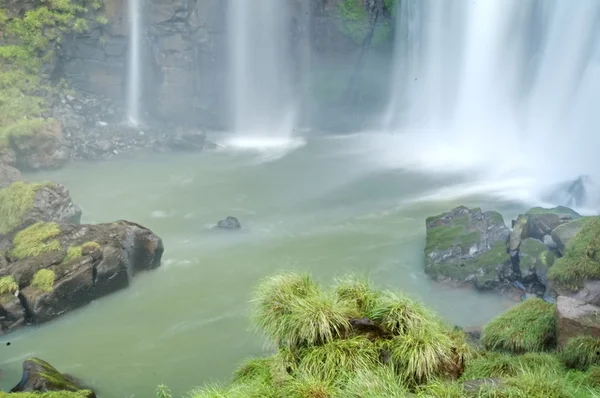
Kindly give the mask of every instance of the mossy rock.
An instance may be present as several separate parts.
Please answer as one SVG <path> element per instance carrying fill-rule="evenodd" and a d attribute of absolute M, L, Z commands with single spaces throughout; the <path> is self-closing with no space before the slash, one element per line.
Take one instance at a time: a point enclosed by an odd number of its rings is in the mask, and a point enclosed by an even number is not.
<path fill-rule="evenodd" d="M 535 207 L 531 209 L 526 212 L 527 215 L 537 215 L 552 214 L 557 215 L 562 218 L 567 219 L 569 218 L 574 220 L 581 217 L 581 215 L 572 209 L 568 207 L 564 206 L 556 206 L 558 207 L 551 208 Z"/>
<path fill-rule="evenodd" d="M 18 385 L 14 387 L 11 391 L 17 393 L 21 393 L 38 392 L 43 393 L 56 392 L 49 397 L 63 397 L 62 393 L 66 397 L 89 398 L 96 398 L 95 393 L 80 386 L 74 379 L 67 375 L 62 374 L 50 364 L 38 358 L 33 358 L 26 360 L 23 364 L 23 376 Z M 75 394 L 67 395 L 68 392 Z"/>
<path fill-rule="evenodd" d="M 567 247 L 570 241 L 586 226 L 588 222 L 592 221 L 596 217 L 581 217 L 577 219 L 561 225 L 556 228 L 552 231 L 551 235 L 557 246 L 558 252 L 564 255 Z"/>
<path fill-rule="evenodd" d="M 519 264 L 524 283 L 532 282 L 536 279 L 545 286 L 547 285 L 548 281 L 547 277 L 548 271 L 553 264 L 556 257 L 554 253 L 550 251 L 544 243 L 536 239 L 528 238 L 521 243 L 519 254 L 520 261 Z"/>
<path fill-rule="evenodd" d="M 561 235 L 562 239 L 566 239 L 568 243 L 565 247 L 563 257 L 559 258 L 549 272 L 549 278 L 557 289 L 575 292 L 581 289 L 586 281 L 595 280 L 600 280 L 600 217 L 586 217 L 571 222 L 558 228 L 554 232 Z"/>
<path fill-rule="evenodd" d="M 488 289 L 496 287 L 499 283 L 499 277 L 503 268 L 510 264 L 510 259 L 505 248 L 505 242 L 509 232 L 501 215 L 497 212 L 482 212 L 480 208 L 471 209 L 461 206 L 449 212 L 426 219 L 426 241 L 425 254 L 426 260 L 425 273 L 439 280 L 448 279 L 458 283 L 473 282 L 477 288 Z"/>
<path fill-rule="evenodd" d="M 536 352 L 548 350 L 554 348 L 556 343 L 555 310 L 556 306 L 535 297 L 524 301 L 494 319 L 484 327 L 482 335 L 482 342 L 487 349 L 515 353 Z"/>
<path fill-rule="evenodd" d="M 582 335 L 569 339 L 567 343 L 562 348 L 560 356 L 566 366 L 570 368 L 587 371 L 588 367 L 600 365 L 600 339 L 590 336 L 586 336 Z"/>
<path fill-rule="evenodd" d="M 524 214 L 520 215 L 513 223 L 513 230 L 511 233 L 508 244 L 508 250 L 515 252 L 519 250 L 520 243 L 529 237 L 543 241 L 545 235 L 549 235 L 559 226 L 581 217 L 578 213 L 567 207 L 561 206 L 553 208 L 548 208 L 536 207 L 531 209 Z"/>

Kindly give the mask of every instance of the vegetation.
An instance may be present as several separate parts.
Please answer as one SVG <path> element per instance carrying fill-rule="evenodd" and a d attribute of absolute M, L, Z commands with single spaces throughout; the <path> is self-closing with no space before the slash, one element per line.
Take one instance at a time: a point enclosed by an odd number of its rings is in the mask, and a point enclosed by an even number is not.
<path fill-rule="evenodd" d="M 101 245 L 94 241 L 90 241 L 83 244 L 79 246 L 72 246 L 67 249 L 67 253 L 63 261 L 64 262 L 69 262 L 79 258 L 90 252 L 101 249 Z"/>
<path fill-rule="evenodd" d="M 450 398 L 476 397 L 499 398 L 578 398 L 600 396 L 600 366 L 591 366 L 587 371 L 569 370 L 564 366 L 564 355 L 550 351 L 553 339 L 554 318 L 547 315 L 553 311 L 553 306 L 536 299 L 528 300 L 495 319 L 486 328 L 488 345 L 508 352 L 478 350 L 471 346 L 463 333 L 446 325 L 433 313 L 418 303 L 395 292 L 374 290 L 368 282 L 352 277 L 338 280 L 331 290 L 323 291 L 309 276 L 285 273 L 266 279 L 255 291 L 253 318 L 260 330 L 265 333 L 278 349 L 276 353 L 267 358 L 254 358 L 241 365 L 229 386 L 212 385 L 192 392 L 189 397 L 265 398 L 366 398 L 403 397 L 408 396 Z M 171 397 L 170 393 L 164 385 L 157 390 L 160 398 Z M 588 359 L 585 368 L 597 363 Z M 590 344 L 586 352 L 596 351 Z"/>
<path fill-rule="evenodd" d="M 32 280 L 31 285 L 45 292 L 53 292 L 54 284 L 56 276 L 54 271 L 47 269 L 41 269 L 36 272 Z"/>
<path fill-rule="evenodd" d="M 526 214 L 529 215 L 555 214 L 561 216 L 569 216 L 575 219 L 581 217 L 578 213 L 571 209 L 567 207 L 563 206 L 558 206 L 553 208 L 549 208 L 535 207 L 529 210 Z"/>
<path fill-rule="evenodd" d="M 22 15 L 7 15 L 6 10 L 0 9 L 0 32 L 8 44 L 0 47 L 0 109 L 0 145 L 6 145 L 10 136 L 23 132 L 34 133 L 40 130 L 46 122 L 41 115 L 48 104 L 46 100 L 54 91 L 42 77 L 43 66 L 49 64 L 55 55 L 55 51 L 60 48 L 64 36 L 70 32 L 81 33 L 88 29 L 87 21 L 83 17 L 88 11 L 87 5 L 98 11 L 102 6 L 102 1 L 48 0 L 40 3 L 39 7 L 29 10 Z M 107 22 L 99 16 L 98 23 Z"/>
<path fill-rule="evenodd" d="M 584 220 L 583 228 L 572 238 L 568 242 L 563 256 L 557 260 L 549 272 L 549 278 L 554 281 L 558 286 L 572 290 L 578 290 L 582 285 L 585 280 L 596 279 L 600 279 L 600 217 L 589 217 L 580 219 L 573 222 L 577 222 Z"/>
<path fill-rule="evenodd" d="M 543 351 L 553 348 L 556 340 L 555 331 L 555 306 L 540 299 L 534 298 L 524 301 L 493 320 L 483 329 L 482 342 L 487 349 L 517 353 Z"/>
<path fill-rule="evenodd" d="M 19 289 L 19 287 L 15 280 L 12 276 L 5 276 L 1 278 L 0 279 L 0 295 L 6 294 L 10 293 L 11 294 L 15 292 Z"/>
<path fill-rule="evenodd" d="M 32 392 L 10 393 L 0 392 L 0 398 L 89 398 L 93 395 L 91 391 L 81 390 L 76 392 L 62 391 L 54 391 L 42 393 L 36 392 Z"/>
<path fill-rule="evenodd" d="M 589 336 L 579 336 L 569 340 L 561 352 L 561 357 L 567 367 L 582 370 L 586 370 L 591 366 L 600 365 L 600 339 Z"/>
<path fill-rule="evenodd" d="M 338 17 L 340 21 L 340 28 L 343 33 L 359 44 L 363 42 L 367 36 L 371 28 L 370 26 L 372 17 L 369 14 L 366 0 L 344 0 L 338 4 Z M 377 23 L 374 29 L 372 41 L 372 45 L 378 45 L 387 41 L 391 38 L 392 30 L 392 25 L 389 17 L 394 14 L 395 2 L 391 0 L 384 1 L 384 15 L 379 15 Z"/>
<path fill-rule="evenodd" d="M 44 187 L 48 186 L 52 183 L 27 183 L 22 181 L 18 181 L 0 190 L 0 235 L 8 233 L 21 225 L 25 216 L 33 207 L 37 192 Z"/>
<path fill-rule="evenodd" d="M 19 259 L 38 256 L 44 253 L 54 251 L 58 251 L 62 250 L 59 240 L 52 239 L 61 233 L 60 227 L 55 223 L 49 223 L 39 222 L 17 233 L 13 241 L 13 247 L 10 253 L 12 257 Z"/>

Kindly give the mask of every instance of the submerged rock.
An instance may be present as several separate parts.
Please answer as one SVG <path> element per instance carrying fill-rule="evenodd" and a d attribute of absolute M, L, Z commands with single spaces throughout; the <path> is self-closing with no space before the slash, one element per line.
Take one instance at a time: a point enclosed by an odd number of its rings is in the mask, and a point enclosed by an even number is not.
<path fill-rule="evenodd" d="M 62 374 L 48 363 L 38 358 L 32 358 L 27 360 L 23 364 L 22 380 L 10 391 L 11 393 L 24 392 L 47 392 L 54 391 L 77 392 L 77 398 L 96 398 L 95 393 L 80 386 L 76 380 L 68 375 Z M 71 395 L 65 394 L 65 398 Z"/>
<path fill-rule="evenodd" d="M 480 208 L 470 209 L 461 205 L 449 212 L 433 217 L 426 218 L 426 243 L 425 254 L 426 258 L 425 273 L 440 281 L 448 280 L 460 283 L 471 282 L 479 289 L 492 289 L 499 286 L 501 280 L 510 276 L 510 259 L 505 249 L 505 242 L 510 233 L 500 213 L 492 211 L 482 212 Z"/>
<path fill-rule="evenodd" d="M 207 142 L 206 137 L 206 133 L 190 129 L 178 128 L 174 134 L 167 135 L 160 140 L 157 140 L 155 144 L 155 150 L 161 152 L 170 150 L 179 151 L 199 151 L 203 150 Z"/>
<path fill-rule="evenodd" d="M 557 300 L 557 341 L 559 348 L 563 347 L 571 338 L 584 335 L 600 338 L 600 307 L 589 304 L 569 297 L 559 296 Z"/>
<path fill-rule="evenodd" d="M 110 224 L 88 225 L 60 225 L 56 223 L 36 223 L 16 234 L 4 262 L 0 265 L 0 316 L 0 327 L 2 331 L 8 331 L 27 323 L 43 323 L 84 305 L 95 299 L 127 287 L 138 272 L 159 267 L 164 248 L 161 239 L 148 229 L 128 221 L 120 221 Z M 13 295 L 18 291 L 18 301 Z"/>
<path fill-rule="evenodd" d="M 229 215 L 226 219 L 219 221 L 215 227 L 215 228 L 233 230 L 240 229 L 241 225 L 239 221 L 236 217 L 230 216 Z"/>

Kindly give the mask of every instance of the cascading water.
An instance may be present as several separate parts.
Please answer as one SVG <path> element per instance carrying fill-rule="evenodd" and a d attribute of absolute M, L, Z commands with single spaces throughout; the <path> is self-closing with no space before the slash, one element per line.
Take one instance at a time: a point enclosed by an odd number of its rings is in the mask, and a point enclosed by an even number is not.
<path fill-rule="evenodd" d="M 294 91 L 291 38 L 290 33 L 290 3 L 280 0 L 228 0 L 229 70 L 231 89 L 231 118 L 234 138 L 227 143 L 235 147 L 264 149 L 286 147 L 295 142 L 292 138 L 295 121 Z"/>
<path fill-rule="evenodd" d="M 401 0 L 397 12 L 395 76 L 392 96 L 384 125 L 399 142 L 393 151 L 382 155 L 397 166 L 433 171 L 460 171 L 487 181 L 518 177 L 523 193 L 530 196 L 537 189 L 546 189 L 548 184 L 575 178 L 579 175 L 590 175 L 596 182 L 600 181 L 600 161 L 597 155 L 600 142 L 600 112 L 597 105 L 600 99 L 600 1 L 594 0 L 478 0 L 469 1 Z"/>
<path fill-rule="evenodd" d="M 141 37 L 142 33 L 141 14 L 141 0 L 128 0 L 130 25 L 129 46 L 128 75 L 127 98 L 127 115 L 129 122 L 133 125 L 138 125 L 141 121 L 141 87 L 142 83 L 141 60 Z"/>

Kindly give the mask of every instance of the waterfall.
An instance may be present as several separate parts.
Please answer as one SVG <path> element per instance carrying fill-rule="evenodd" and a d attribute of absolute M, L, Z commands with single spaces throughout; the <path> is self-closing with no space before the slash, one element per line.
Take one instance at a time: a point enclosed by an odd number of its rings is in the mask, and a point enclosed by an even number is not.
<path fill-rule="evenodd" d="M 142 83 L 141 58 L 141 38 L 142 34 L 141 13 L 141 0 L 129 0 L 129 15 L 130 23 L 129 46 L 128 76 L 127 93 L 127 113 L 128 121 L 133 125 L 138 125 L 141 121 L 141 87 Z"/>
<path fill-rule="evenodd" d="M 291 140 L 295 123 L 294 85 L 293 74 L 291 36 L 292 27 L 289 2 L 278 0 L 228 0 L 228 29 L 230 92 L 230 102 L 231 124 L 238 142 L 244 145 L 268 145 L 287 142 Z"/>
<path fill-rule="evenodd" d="M 385 129 L 402 138 L 397 157 L 402 166 L 416 167 L 436 172 L 466 170 L 487 180 L 509 175 L 528 175 L 533 184 L 575 178 L 579 175 L 596 173 L 596 182 L 600 182 L 600 162 L 596 154 L 600 143 L 600 58 L 600 2 L 596 0 L 474 0 L 468 1 L 402 0 L 398 5 L 395 45 L 395 62 L 392 93 L 387 111 L 383 118 Z"/>

